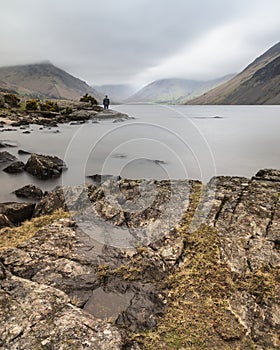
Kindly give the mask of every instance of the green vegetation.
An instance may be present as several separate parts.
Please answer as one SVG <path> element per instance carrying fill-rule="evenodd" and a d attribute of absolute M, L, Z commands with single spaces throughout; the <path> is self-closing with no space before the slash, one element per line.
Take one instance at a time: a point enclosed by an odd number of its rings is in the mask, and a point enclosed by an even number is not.
<path fill-rule="evenodd" d="M 7 94 L 3 95 L 4 100 L 6 104 L 7 104 L 11 107 L 15 107 L 16 108 L 20 106 L 20 98 L 19 98 L 14 94 Z"/>
<path fill-rule="evenodd" d="M 43 227 L 50 224 L 55 221 L 61 218 L 69 217 L 69 213 L 64 212 L 63 210 L 59 209 L 51 215 L 42 216 L 37 218 L 33 218 L 32 220 L 24 222 L 21 226 L 17 227 L 8 228 L 4 228 L 0 230 L 0 250 L 9 248 L 14 247 L 35 235 L 38 230 Z"/>
<path fill-rule="evenodd" d="M 38 104 L 36 100 L 32 99 L 33 100 L 27 100 L 26 102 L 25 109 L 27 110 L 36 111 L 38 108 Z"/>
<path fill-rule="evenodd" d="M 82 97 L 80 98 L 80 102 L 90 102 L 92 106 L 95 105 L 97 105 L 97 102 L 95 98 L 87 93 Z"/>
<path fill-rule="evenodd" d="M 63 114 L 68 115 L 72 113 L 73 111 L 74 110 L 70 107 L 68 105 L 62 113 Z"/>
<path fill-rule="evenodd" d="M 45 103 L 40 103 L 40 110 L 43 111 L 55 112 L 59 112 L 59 110 L 60 110 L 57 102 L 55 102 L 47 100 L 47 101 L 43 102 Z"/>

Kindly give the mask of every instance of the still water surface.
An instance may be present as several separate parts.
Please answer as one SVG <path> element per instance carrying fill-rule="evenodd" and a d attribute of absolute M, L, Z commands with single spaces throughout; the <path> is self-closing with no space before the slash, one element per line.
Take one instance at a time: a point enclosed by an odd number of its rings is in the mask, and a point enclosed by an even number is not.
<path fill-rule="evenodd" d="M 60 179 L 41 181 L 25 173 L 15 175 L 7 174 L 1 171 L 0 176 L 1 185 L 0 192 L 0 202 L 17 199 L 11 192 L 20 187 L 30 183 L 38 184 L 44 190 L 50 189 L 59 184 L 79 184 L 91 181 L 85 176 L 98 173 L 120 175 L 129 178 L 150 178 L 165 179 L 192 178 L 206 182 L 214 175 L 237 175 L 250 177 L 261 168 L 280 168 L 280 106 L 170 106 L 148 105 L 120 105 L 113 108 L 119 111 L 126 113 L 136 119 L 118 123 L 109 120 L 96 124 L 91 122 L 81 125 L 61 125 L 57 128 L 44 128 L 34 125 L 30 127 L 31 133 L 25 134 L 18 128 L 14 131 L 0 133 L 0 140 L 16 141 L 18 147 L 5 149 L 25 162 L 29 156 L 19 156 L 16 152 L 20 149 L 43 154 L 56 155 L 65 160 L 68 168 Z"/>

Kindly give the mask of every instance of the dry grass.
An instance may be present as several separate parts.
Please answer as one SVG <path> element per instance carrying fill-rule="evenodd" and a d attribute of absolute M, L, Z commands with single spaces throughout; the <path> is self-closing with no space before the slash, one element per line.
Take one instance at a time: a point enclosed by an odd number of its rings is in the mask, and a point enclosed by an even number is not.
<path fill-rule="evenodd" d="M 253 296 L 258 303 L 267 303 L 275 297 L 277 292 L 276 288 L 278 271 L 263 268 L 245 276 L 238 276 L 231 271 L 226 264 L 221 261 L 218 236 L 215 228 L 203 225 L 193 233 L 189 228 L 192 218 L 199 201 L 201 188 L 197 187 L 192 195 L 190 208 L 183 219 L 181 225 L 178 229 L 185 241 L 184 259 L 178 269 L 168 276 L 165 282 L 169 291 L 166 312 L 158 321 L 157 327 L 152 330 L 130 335 L 130 341 L 135 341 L 141 344 L 141 348 L 146 350 L 159 349 L 166 350 L 173 349 L 184 350 L 211 349 L 220 350 L 240 349 L 245 350 L 256 349 L 254 343 L 250 337 L 245 335 L 246 331 L 231 312 L 230 304 L 231 296 L 239 290 L 245 291 Z"/>
<path fill-rule="evenodd" d="M 61 218 L 69 217 L 69 213 L 64 212 L 63 210 L 59 209 L 51 215 L 43 216 L 37 218 L 33 218 L 33 219 L 29 221 L 25 221 L 22 225 L 18 227 L 8 228 L 4 228 L 0 230 L 0 250 L 6 249 L 8 248 L 15 247 L 19 244 L 34 236 L 39 229 Z"/>

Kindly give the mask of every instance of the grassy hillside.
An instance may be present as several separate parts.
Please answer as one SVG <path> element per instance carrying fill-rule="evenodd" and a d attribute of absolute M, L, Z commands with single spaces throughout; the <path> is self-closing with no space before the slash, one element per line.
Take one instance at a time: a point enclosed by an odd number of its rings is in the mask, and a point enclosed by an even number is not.
<path fill-rule="evenodd" d="M 230 79 L 233 76 L 229 75 L 218 79 L 207 81 L 199 81 L 184 79 L 177 79 L 179 78 L 157 80 L 147 85 L 140 90 L 128 99 L 127 98 L 127 102 L 132 103 L 168 103 L 172 104 L 179 103 L 183 103 L 220 84 Z"/>
<path fill-rule="evenodd" d="M 17 66 L 5 67 L 0 68 L 0 88 L 15 91 L 21 95 L 28 96 L 67 99 L 79 99 L 83 94 L 87 93 L 91 94 L 100 99 L 100 95 L 83 81 L 56 67 L 49 63 L 42 63 L 40 64 L 34 64 Z"/>
<path fill-rule="evenodd" d="M 258 58 L 232 79 L 199 97 L 188 102 L 188 104 L 280 104 L 280 43 L 278 43 Z"/>

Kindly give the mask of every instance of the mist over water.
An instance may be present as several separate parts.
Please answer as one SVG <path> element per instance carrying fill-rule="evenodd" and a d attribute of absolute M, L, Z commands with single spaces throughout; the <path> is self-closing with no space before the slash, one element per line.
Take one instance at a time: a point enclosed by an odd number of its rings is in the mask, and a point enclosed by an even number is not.
<path fill-rule="evenodd" d="M 41 181 L 25 173 L 14 175 L 1 171 L 0 178 L 1 182 L 0 195 L 1 201 L 18 200 L 11 192 L 24 185 L 33 183 L 47 191 L 60 184 L 72 185 L 92 182 L 87 176 L 94 174 L 111 174 L 129 178 L 183 179 L 187 178 L 196 179 L 206 182 L 214 175 L 234 175 L 250 177 L 261 168 L 280 168 L 280 106 L 171 106 L 149 105 L 121 105 L 112 107 L 133 117 L 136 119 L 118 123 L 108 120 L 97 124 L 90 122 L 80 125 L 61 125 L 57 128 L 41 128 L 37 125 L 31 126 L 31 134 L 23 134 L 21 130 L 0 133 L 0 140 L 16 141 L 18 147 L 2 149 L 14 154 L 21 160 L 26 161 L 29 155 L 19 156 L 16 152 L 20 149 L 41 154 L 56 155 L 65 160 L 69 169 L 58 179 Z M 1 170 L 5 166 L 1 163 Z"/>

